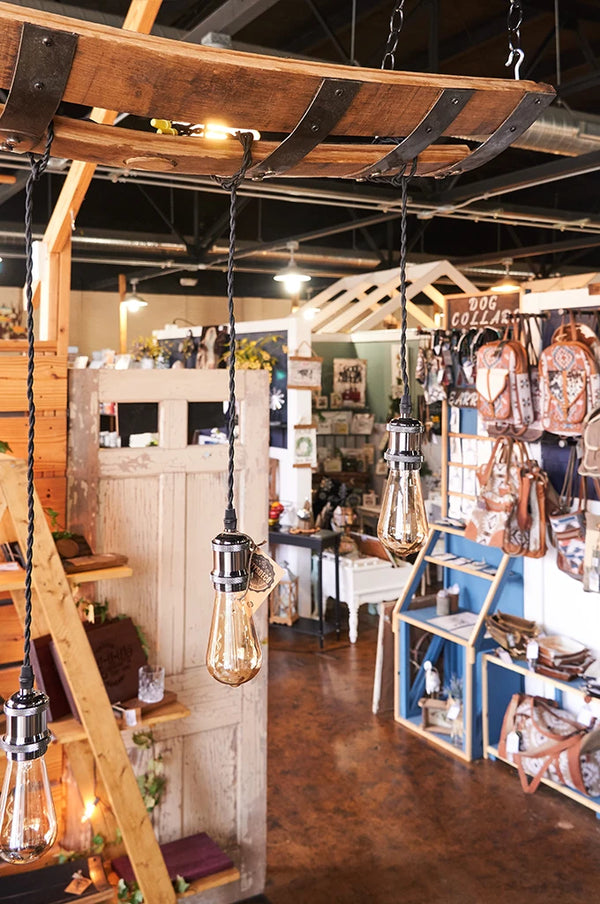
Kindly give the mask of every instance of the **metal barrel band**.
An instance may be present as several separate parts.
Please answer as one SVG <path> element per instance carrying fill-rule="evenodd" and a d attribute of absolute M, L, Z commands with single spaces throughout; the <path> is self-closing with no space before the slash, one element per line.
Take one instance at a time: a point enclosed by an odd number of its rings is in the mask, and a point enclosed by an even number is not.
<path fill-rule="evenodd" d="M 71 70 L 79 35 L 69 32 L 59 31 L 25 22 L 22 27 L 20 44 L 7 101 L 0 116 L 0 150 L 22 153 L 29 151 L 36 147 L 43 138 L 62 99 Z"/>
<path fill-rule="evenodd" d="M 540 93 L 532 93 L 524 95 L 517 106 L 498 128 L 481 144 L 461 161 L 429 173 L 428 175 L 439 177 L 450 175 L 459 175 L 479 167 L 500 154 L 528 129 L 536 120 L 544 108 L 550 104 L 554 98 L 552 94 Z"/>
<path fill-rule="evenodd" d="M 377 162 L 350 175 L 360 180 L 378 176 L 383 176 L 415 159 L 418 155 L 441 136 L 464 108 L 474 93 L 473 89 L 444 89 L 440 94 L 430 109 L 413 131 Z"/>
<path fill-rule="evenodd" d="M 358 80 L 325 78 L 299 122 L 288 136 L 263 160 L 250 169 L 247 174 L 249 178 L 260 179 L 285 173 L 300 162 L 319 144 L 328 136 L 347 111 L 362 86 Z"/>

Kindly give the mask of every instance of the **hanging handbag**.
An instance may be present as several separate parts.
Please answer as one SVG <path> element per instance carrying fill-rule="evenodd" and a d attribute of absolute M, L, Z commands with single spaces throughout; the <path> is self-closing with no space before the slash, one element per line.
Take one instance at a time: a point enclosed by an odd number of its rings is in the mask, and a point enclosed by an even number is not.
<path fill-rule="evenodd" d="M 583 476 L 587 476 L 600 479 L 600 407 L 588 413 L 583 423 L 582 437 L 583 453 L 582 460 L 579 467 L 579 474 Z"/>
<path fill-rule="evenodd" d="M 554 335 L 562 336 L 541 352 L 539 365 L 542 407 L 542 424 L 545 430 L 563 436 L 578 436 L 582 434 L 584 421 L 588 412 L 600 407 L 600 370 L 594 351 L 586 341 L 582 341 L 581 325 L 576 324 L 571 311 L 567 334 L 563 329 Z"/>
<path fill-rule="evenodd" d="M 477 353 L 477 371 L 476 384 L 478 395 L 478 411 L 487 428 L 491 427 L 493 432 L 518 436 L 522 434 L 534 420 L 531 396 L 528 353 L 519 336 L 518 321 L 512 326 L 508 326 L 501 340 L 483 345 Z"/>
<path fill-rule="evenodd" d="M 523 790 L 527 793 L 534 793 L 545 776 L 555 782 L 571 787 L 580 792 L 594 797 L 600 794 L 600 729 L 589 730 L 574 719 L 572 715 L 559 707 L 555 701 L 523 694 L 514 694 L 510 701 L 504 717 L 498 749 L 499 756 L 517 766 Z M 510 750 L 509 734 L 518 739 L 519 751 Z"/>
<path fill-rule="evenodd" d="M 526 450 L 522 443 L 519 443 L 521 456 L 525 459 L 520 471 L 520 484 L 518 500 L 508 519 L 502 548 L 507 554 L 535 558 L 542 558 L 546 552 L 546 490 L 548 479 L 546 474 L 535 460 L 526 458 Z"/>
<path fill-rule="evenodd" d="M 466 538 L 485 545 L 502 548 L 508 523 L 520 494 L 520 469 L 522 461 L 513 457 L 513 449 L 514 441 L 508 437 L 501 437 L 495 442 L 489 461 L 476 470 L 481 489 L 477 501 L 465 530 Z"/>

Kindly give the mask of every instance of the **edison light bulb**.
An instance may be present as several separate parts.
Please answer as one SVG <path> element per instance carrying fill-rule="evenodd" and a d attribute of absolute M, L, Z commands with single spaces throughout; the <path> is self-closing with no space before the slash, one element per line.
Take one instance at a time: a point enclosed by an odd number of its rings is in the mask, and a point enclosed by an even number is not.
<path fill-rule="evenodd" d="M 210 673 L 217 681 L 233 686 L 238 686 L 254 677 L 258 672 L 262 663 L 262 652 L 252 617 L 247 613 L 244 601 L 246 589 L 239 592 L 216 591 L 211 628 L 207 653 L 207 666 Z"/>
<path fill-rule="evenodd" d="M 377 532 L 379 540 L 391 551 L 399 556 L 404 557 L 418 551 L 425 541 L 429 529 L 422 494 L 419 470 L 391 470 L 385 489 Z"/>
<path fill-rule="evenodd" d="M 419 471 L 423 460 L 420 449 L 420 438 L 424 428 L 420 422 L 409 417 L 399 417 L 392 420 L 387 426 L 390 436 L 389 449 L 384 453 L 390 469 L 384 493 L 377 531 L 378 537 L 386 548 L 397 555 L 403 557 L 418 551 L 424 545 L 428 532 L 428 523 L 423 498 Z"/>
<path fill-rule="evenodd" d="M 260 669 L 262 662 L 262 652 L 252 617 L 245 604 L 245 598 L 249 583 L 249 572 L 252 541 L 248 536 L 235 530 L 225 530 L 212 541 L 214 567 L 211 575 L 215 590 L 213 613 L 206 658 L 208 670 L 215 679 L 230 686 L 238 686 L 254 677 Z"/>
<path fill-rule="evenodd" d="M 37 859 L 56 841 L 57 823 L 44 757 L 50 738 L 46 725 L 48 698 L 40 692 L 27 689 L 18 692 L 5 702 L 4 709 L 7 718 L 6 733 L 1 741 L 8 759 L 0 801 L 0 857 L 10 862 L 23 864 Z"/>

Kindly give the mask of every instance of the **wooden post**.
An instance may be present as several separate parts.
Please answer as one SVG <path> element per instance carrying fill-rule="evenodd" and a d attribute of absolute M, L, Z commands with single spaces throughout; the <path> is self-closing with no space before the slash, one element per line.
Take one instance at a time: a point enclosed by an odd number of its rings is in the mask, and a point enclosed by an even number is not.
<path fill-rule="evenodd" d="M 112 810 L 119 826 L 138 883 L 147 904 L 175 904 L 176 897 L 132 769 L 103 683 L 39 500 L 35 495 L 35 517 L 36 529 L 32 584 L 34 608 L 38 607 L 48 626 L 74 698 Z M 25 548 L 27 531 L 26 476 L 25 462 L 0 454 L 0 488 L 11 518 L 15 535 L 21 547 Z"/>
<path fill-rule="evenodd" d="M 67 354 L 68 342 L 71 253 L 71 235 L 77 215 L 82 204 L 96 169 L 96 164 L 73 161 L 45 232 L 44 239 L 48 252 L 48 270 L 43 284 L 36 283 L 33 288 L 34 299 L 38 298 L 41 287 L 42 297 L 40 303 L 40 337 L 57 340 L 58 354 Z M 145 34 L 150 33 L 163 0 L 132 0 L 123 24 L 124 30 Z M 117 112 L 94 107 L 90 118 L 102 124 L 113 125 Z"/>
<path fill-rule="evenodd" d="M 127 351 L 127 318 L 128 314 L 126 305 L 124 303 L 126 295 L 127 283 L 125 274 L 119 274 L 118 278 L 119 298 L 119 353 L 124 355 Z"/>

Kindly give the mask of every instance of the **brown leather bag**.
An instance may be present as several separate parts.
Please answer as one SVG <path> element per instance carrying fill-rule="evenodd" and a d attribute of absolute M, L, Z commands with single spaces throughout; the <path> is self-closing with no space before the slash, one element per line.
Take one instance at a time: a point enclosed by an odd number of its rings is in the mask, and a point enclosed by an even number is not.
<path fill-rule="evenodd" d="M 511 699 L 504 717 L 498 749 L 499 756 L 517 766 L 523 790 L 527 793 L 534 793 L 544 776 L 591 796 L 596 796 L 600 791 L 600 730 L 591 731 L 576 721 L 571 714 L 559 708 L 555 701 L 516 693 Z M 519 734 L 519 751 L 512 753 L 507 750 L 507 737 L 512 731 Z M 528 775 L 534 777 L 528 782 Z"/>
<path fill-rule="evenodd" d="M 546 552 L 546 491 L 548 479 L 546 474 L 535 460 L 527 458 L 520 470 L 520 490 L 517 504 L 507 520 L 502 548 L 507 554 L 535 558 L 543 557 Z M 526 454 L 523 446 L 521 455 Z"/>
<path fill-rule="evenodd" d="M 464 536 L 468 539 L 490 546 L 502 547 L 508 521 L 518 501 L 520 490 L 520 469 L 522 461 L 513 456 L 513 446 L 515 441 L 509 437 L 500 437 L 494 444 L 489 461 L 477 469 L 477 477 L 481 487 L 477 503 L 471 514 L 470 520 L 467 524 Z"/>
<path fill-rule="evenodd" d="M 545 430 L 563 436 L 578 436 L 582 434 L 585 419 L 588 412 L 600 407 L 600 372 L 598 362 L 593 350 L 587 342 L 579 340 L 582 334 L 571 312 L 567 338 L 560 338 L 541 352 L 539 365 L 542 406 L 542 424 Z M 565 336 L 564 330 L 557 335 Z"/>
<path fill-rule="evenodd" d="M 487 631 L 497 643 L 514 657 L 525 657 L 528 641 L 538 636 L 540 630 L 537 622 L 499 611 L 484 618 Z"/>
<path fill-rule="evenodd" d="M 582 438 L 583 444 L 583 455 L 582 460 L 579 466 L 579 474 L 583 476 L 587 476 L 600 479 L 600 407 L 589 413 L 586 417 L 583 424 Z"/>
<path fill-rule="evenodd" d="M 504 433 L 516 436 L 525 431 L 534 418 L 531 397 L 528 352 L 520 339 L 515 325 L 513 338 L 509 338 L 511 327 L 508 327 L 503 338 L 498 341 L 485 344 L 477 351 L 477 368 L 476 385 L 478 393 L 478 410 L 483 421 L 496 433 Z"/>

